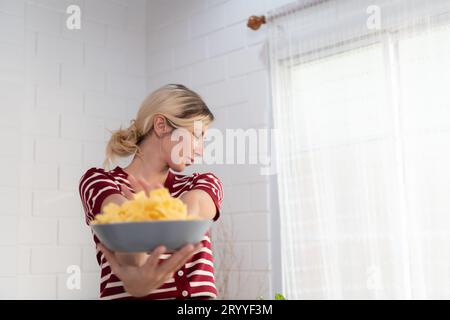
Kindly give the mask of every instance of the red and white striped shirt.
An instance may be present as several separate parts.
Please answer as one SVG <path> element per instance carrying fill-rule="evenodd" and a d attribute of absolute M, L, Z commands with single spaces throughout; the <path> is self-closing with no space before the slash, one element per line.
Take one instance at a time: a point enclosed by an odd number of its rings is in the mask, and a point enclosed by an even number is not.
<path fill-rule="evenodd" d="M 203 248 L 192 257 L 181 269 L 174 273 L 174 277 L 147 296 L 139 299 L 150 300 L 155 299 L 201 299 L 216 298 L 217 292 L 215 285 L 213 257 L 211 249 L 210 231 L 208 231 L 202 240 Z M 127 173 L 118 166 L 110 172 L 100 168 L 91 168 L 81 177 L 79 188 L 80 195 L 85 213 L 86 222 L 88 225 L 101 210 L 101 206 L 105 198 L 113 194 L 121 194 L 120 185 L 125 185 L 133 191 L 127 177 Z M 180 197 L 184 192 L 195 189 L 203 190 L 209 194 L 214 202 L 217 210 L 214 220 L 218 220 L 220 213 L 220 208 L 223 197 L 223 187 L 219 179 L 212 173 L 186 175 L 176 174 L 169 170 L 167 178 L 164 185 L 173 197 Z M 105 257 L 101 252 L 97 250 L 97 260 L 101 268 L 100 299 L 138 299 L 133 297 L 126 292 L 120 279 L 114 275 Z M 164 260 L 170 257 L 170 254 L 162 254 L 159 260 Z M 94 235 L 95 244 L 99 243 L 99 239 Z"/>

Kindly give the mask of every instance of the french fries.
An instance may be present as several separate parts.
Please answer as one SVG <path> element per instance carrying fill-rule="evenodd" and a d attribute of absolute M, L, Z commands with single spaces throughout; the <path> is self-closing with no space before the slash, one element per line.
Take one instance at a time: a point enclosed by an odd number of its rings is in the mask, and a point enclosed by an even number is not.
<path fill-rule="evenodd" d="M 97 215 L 91 224 L 104 224 L 120 222 L 139 222 L 150 221 L 173 220 L 197 220 L 195 216 L 188 215 L 186 205 L 179 199 L 172 197 L 166 188 L 155 189 L 151 191 L 148 197 L 144 191 L 142 191 L 134 195 L 134 199 L 126 201 L 121 205 L 110 203 L 105 206 L 102 213 Z"/>

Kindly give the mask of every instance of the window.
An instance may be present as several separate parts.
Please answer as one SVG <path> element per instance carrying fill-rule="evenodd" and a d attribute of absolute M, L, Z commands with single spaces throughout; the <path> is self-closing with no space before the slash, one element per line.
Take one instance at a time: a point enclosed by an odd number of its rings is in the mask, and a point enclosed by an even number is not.
<path fill-rule="evenodd" d="M 325 48 L 320 41 L 303 43 L 290 30 L 299 24 L 299 17 L 291 17 L 274 24 L 271 39 L 271 56 L 274 96 L 274 122 L 281 138 L 277 140 L 278 184 L 280 211 L 283 291 L 291 298 L 450 298 L 450 214 L 450 166 L 450 36 L 450 24 L 425 19 L 428 23 L 406 28 L 391 28 L 375 33 L 373 37 L 356 37 L 354 42 L 348 34 L 340 35 L 340 29 L 328 29 L 337 36 L 327 35 L 328 44 Z M 320 50 L 308 50 L 308 55 L 296 54 L 308 46 L 320 44 Z M 308 10 L 311 14 L 324 15 L 319 6 Z M 407 7 L 397 19 L 405 22 Z M 327 7 L 334 6 L 338 9 L 339 5 L 332 1 Z M 325 19 L 316 23 L 329 26 Z M 284 39 L 280 42 L 280 25 Z M 302 12 L 303 19 L 309 12 Z"/>

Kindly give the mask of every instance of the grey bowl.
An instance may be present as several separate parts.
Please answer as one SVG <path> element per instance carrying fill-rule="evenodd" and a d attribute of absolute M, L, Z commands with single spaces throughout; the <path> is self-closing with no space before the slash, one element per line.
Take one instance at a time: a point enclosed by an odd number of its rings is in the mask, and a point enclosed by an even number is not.
<path fill-rule="evenodd" d="M 104 224 L 91 225 L 91 227 L 101 242 L 109 249 L 113 251 L 124 252 L 150 252 L 158 246 L 163 245 L 170 251 L 174 251 L 182 247 L 187 244 L 192 244 L 200 242 L 212 224 L 212 220 L 189 220 L 185 221 L 161 221 L 139 222 L 131 222 Z"/>

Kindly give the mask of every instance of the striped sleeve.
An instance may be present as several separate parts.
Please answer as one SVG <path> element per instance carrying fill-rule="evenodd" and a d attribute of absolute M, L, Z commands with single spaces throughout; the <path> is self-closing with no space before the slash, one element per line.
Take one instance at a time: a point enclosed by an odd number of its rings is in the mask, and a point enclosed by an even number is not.
<path fill-rule="evenodd" d="M 215 175 L 211 173 L 204 173 L 196 176 L 193 181 L 193 185 L 194 185 L 192 189 L 202 190 L 208 193 L 212 199 L 216 207 L 216 214 L 213 220 L 216 221 L 220 216 L 220 210 L 224 194 L 223 190 L 223 186 L 219 178 Z"/>
<path fill-rule="evenodd" d="M 79 189 L 80 196 L 85 214 L 86 222 L 88 225 L 95 216 L 100 213 L 103 201 L 109 196 L 113 194 L 121 194 L 119 186 L 108 175 L 103 169 L 96 168 L 92 168 L 85 173 L 80 180 Z"/>

